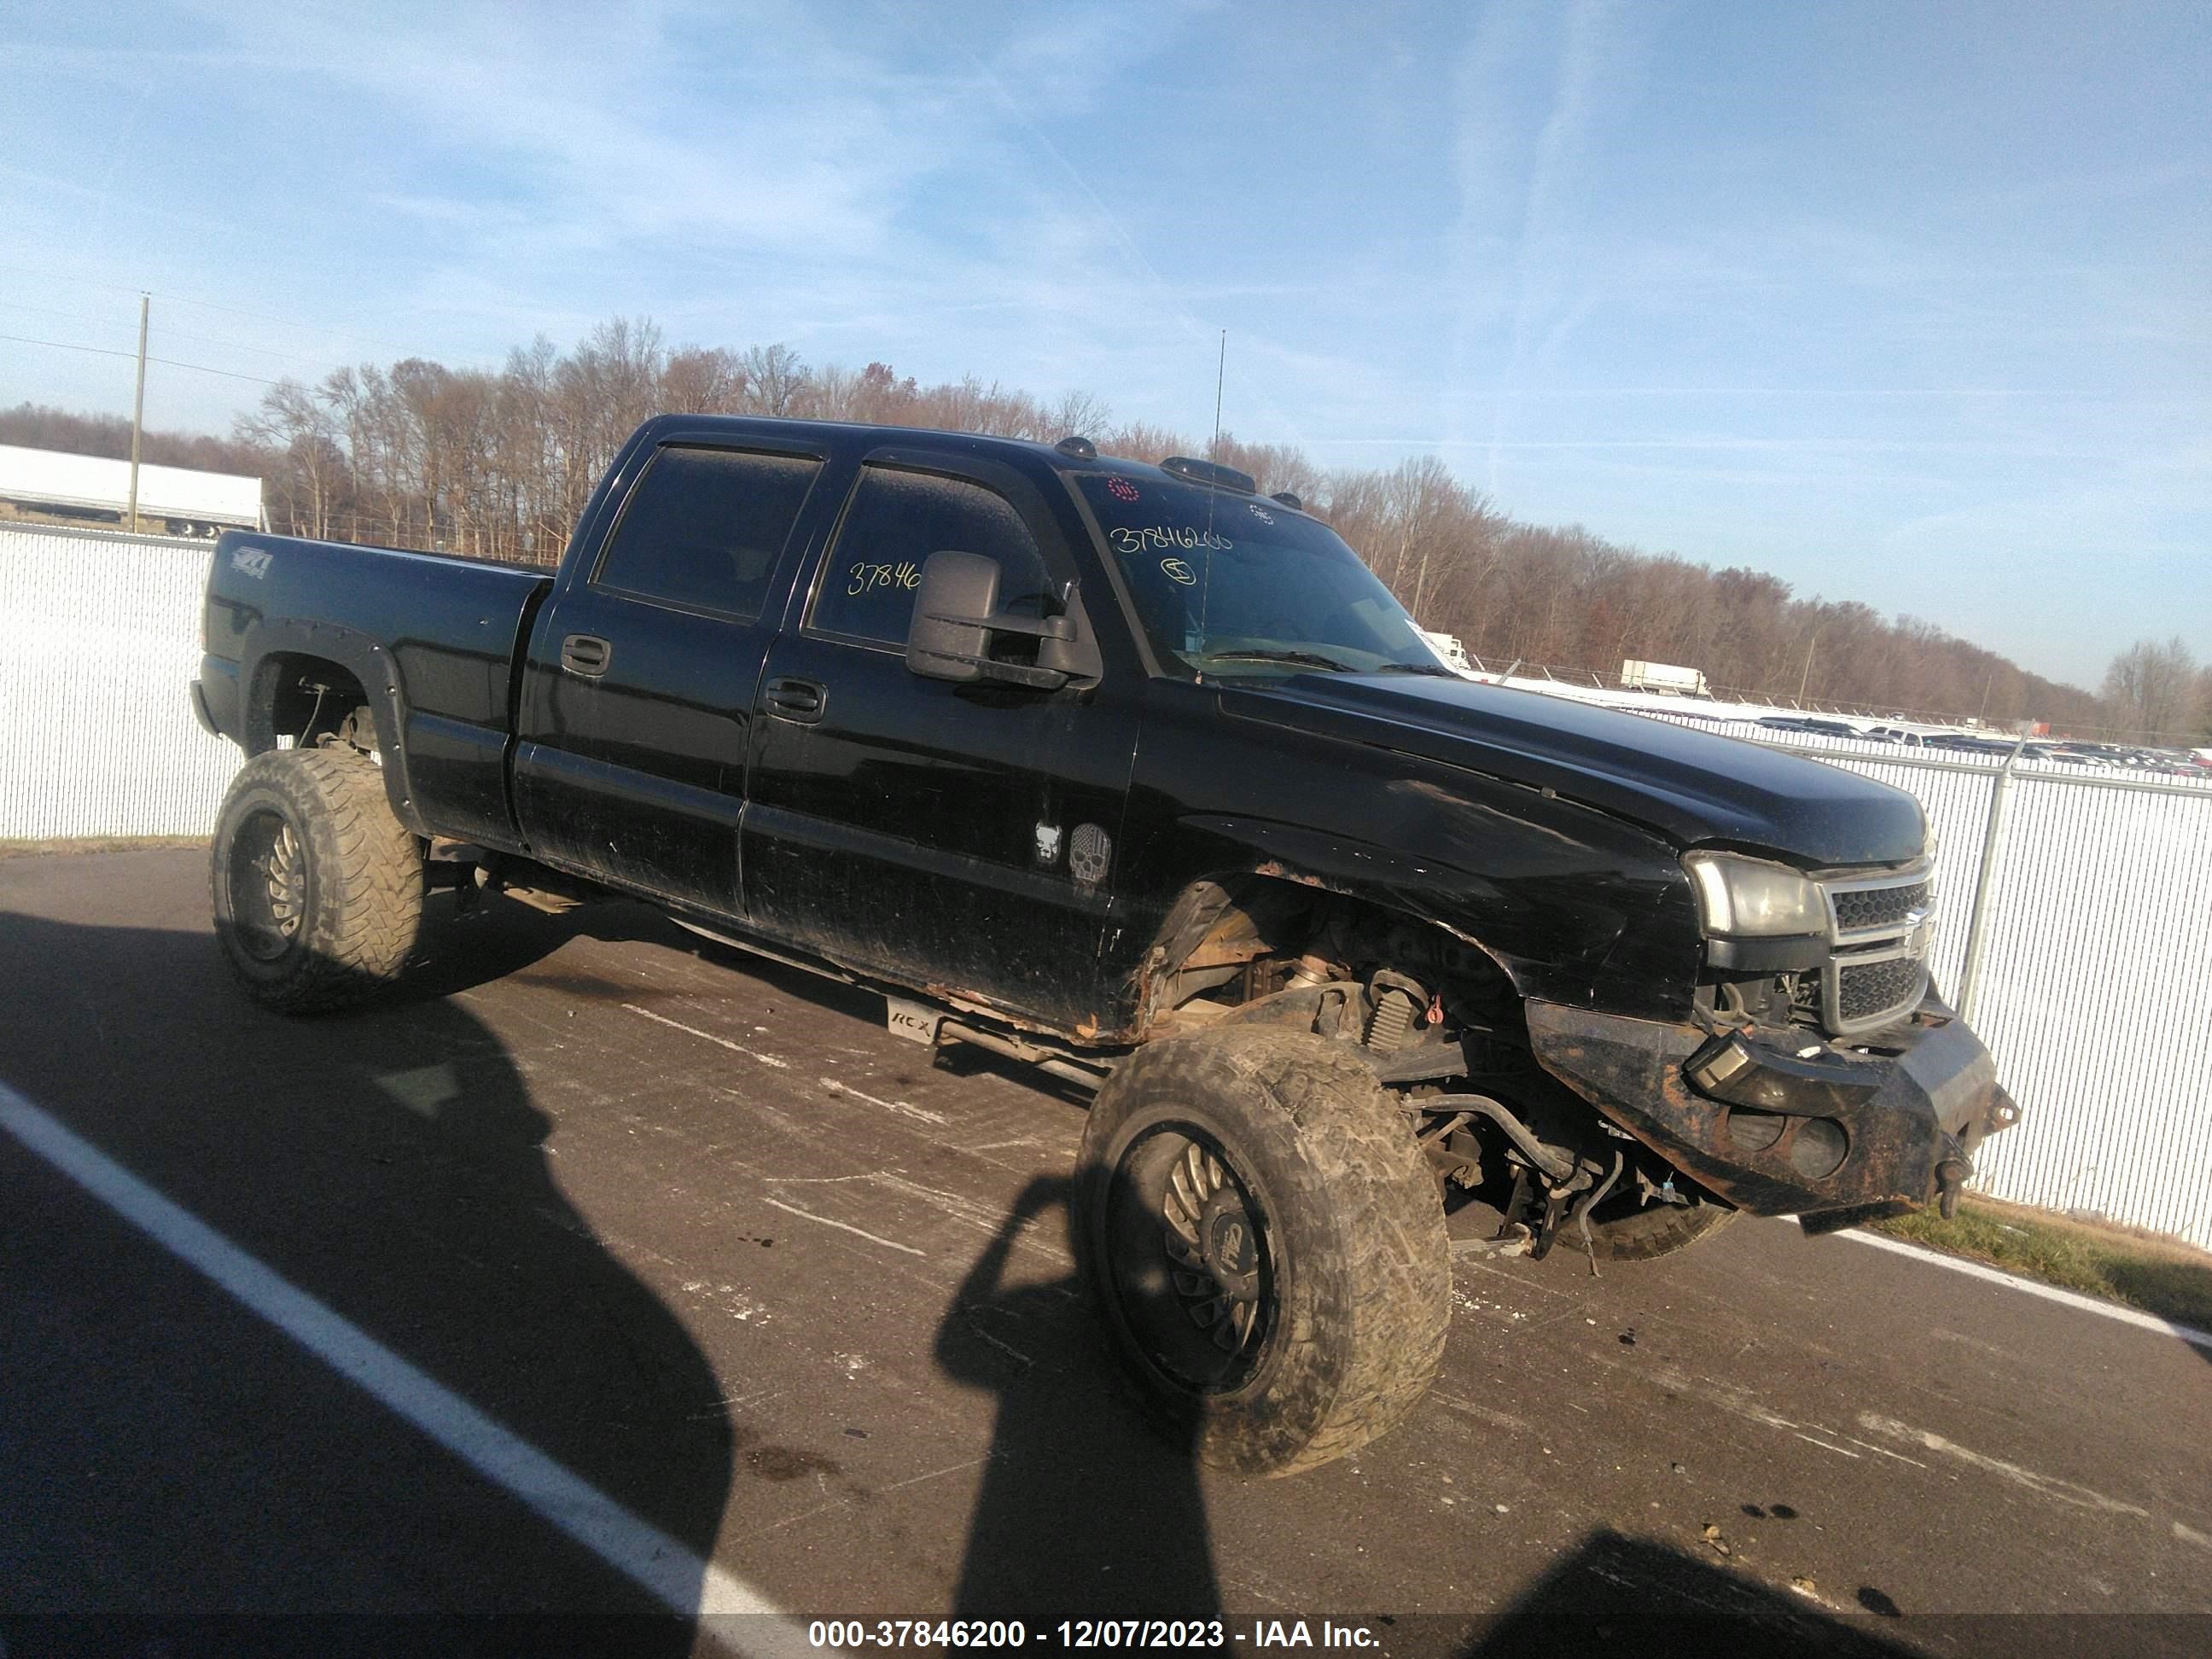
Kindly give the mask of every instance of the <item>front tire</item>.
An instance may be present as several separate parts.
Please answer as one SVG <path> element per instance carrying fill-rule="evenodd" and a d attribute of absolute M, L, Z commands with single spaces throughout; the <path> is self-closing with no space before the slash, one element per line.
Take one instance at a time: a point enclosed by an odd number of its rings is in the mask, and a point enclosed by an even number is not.
<path fill-rule="evenodd" d="M 325 1011 L 353 1005 L 397 980 L 419 933 L 423 895 L 422 860 L 417 842 L 392 811 L 380 769 L 364 756 L 337 749 L 269 750 L 249 760 L 232 785 L 221 809 L 212 850 L 210 879 L 216 933 L 227 961 L 246 991 L 264 1005 L 288 1012 Z"/>
<path fill-rule="evenodd" d="M 1634 1197 L 1617 1195 L 1597 1206 L 1589 1218 L 1591 1252 L 1604 1259 L 1626 1261 L 1650 1260 L 1679 1252 L 1711 1236 L 1735 1218 L 1740 1212 L 1711 1200 L 1697 1198 L 1680 1205 L 1656 1202 L 1638 1208 Z M 1583 1247 L 1578 1228 L 1565 1227 L 1559 1235 L 1559 1247 L 1571 1252 Z"/>
<path fill-rule="evenodd" d="M 1152 1043 L 1117 1068 L 1091 1108 L 1076 1173 L 1076 1237 L 1113 1344 L 1166 1426 L 1207 1465 L 1249 1476 L 1288 1475 L 1343 1456 L 1395 1426 L 1426 1392 L 1439 1364 L 1449 1317 L 1450 1259 L 1438 1190 L 1406 1117 L 1354 1050 L 1316 1036 L 1258 1025 L 1218 1029 Z"/>

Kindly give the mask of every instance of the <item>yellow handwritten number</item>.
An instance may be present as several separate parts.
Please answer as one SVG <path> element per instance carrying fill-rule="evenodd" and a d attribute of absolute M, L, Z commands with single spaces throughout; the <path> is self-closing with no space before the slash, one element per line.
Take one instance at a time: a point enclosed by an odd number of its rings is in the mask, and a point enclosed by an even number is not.
<path fill-rule="evenodd" d="M 902 562 L 895 566 L 887 562 L 860 562 L 849 566 L 847 597 L 856 597 L 877 588 L 916 589 L 920 584 L 920 572 L 911 562 Z"/>

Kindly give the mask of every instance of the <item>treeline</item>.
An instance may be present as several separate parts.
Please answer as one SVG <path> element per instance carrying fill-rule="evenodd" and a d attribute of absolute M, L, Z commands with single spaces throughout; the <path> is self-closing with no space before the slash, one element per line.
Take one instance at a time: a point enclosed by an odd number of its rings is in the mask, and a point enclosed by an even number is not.
<path fill-rule="evenodd" d="M 149 459 L 264 475 L 272 526 L 292 533 L 549 563 L 557 558 L 592 487 L 636 423 L 655 411 L 749 413 L 969 430 L 1050 441 L 1080 432 L 1108 452 L 1154 461 L 1170 453 L 1206 454 L 1253 473 L 1266 491 L 1289 489 L 1331 521 L 1428 628 L 1455 634 L 1485 662 L 1611 676 L 1631 657 L 1701 668 L 1715 686 L 1755 696 L 2001 722 L 2035 719 L 2077 733 L 2128 726 L 2147 735 L 2143 702 L 2057 684 L 1911 616 L 1887 617 L 1864 603 L 1802 597 L 1770 574 L 1639 552 L 1586 532 L 1516 521 L 1430 456 L 1385 469 L 1324 470 L 1296 449 L 1223 438 L 1211 445 L 1158 426 L 1115 422 L 1103 401 L 1079 392 L 1051 401 L 971 378 L 926 386 L 877 362 L 860 370 L 806 364 L 787 345 L 670 348 L 653 323 L 615 319 L 564 354 L 545 337 L 511 353 L 503 369 L 451 368 L 422 358 L 341 369 L 316 384 L 280 382 L 237 424 L 231 441 L 147 437 Z M 127 453 L 128 424 L 25 408 L 0 416 L 0 441 Z M 2196 678 L 2182 714 L 2157 710 L 2166 738 L 2179 741 L 2208 715 Z"/>
<path fill-rule="evenodd" d="M 116 459 L 128 459 L 131 446 L 131 421 L 123 416 L 82 415 L 27 402 L 0 411 L 0 444 Z M 204 435 L 149 430 L 142 434 L 141 459 L 143 463 L 246 476 L 269 476 L 273 458 L 265 445 Z"/>
<path fill-rule="evenodd" d="M 2142 639 L 2114 657 L 2101 686 L 2107 720 L 2114 729 L 2155 743 L 2182 745 L 2212 744 L 2212 662 L 2200 666 L 2185 641 L 2177 635 L 2162 643 L 2152 639 Z"/>

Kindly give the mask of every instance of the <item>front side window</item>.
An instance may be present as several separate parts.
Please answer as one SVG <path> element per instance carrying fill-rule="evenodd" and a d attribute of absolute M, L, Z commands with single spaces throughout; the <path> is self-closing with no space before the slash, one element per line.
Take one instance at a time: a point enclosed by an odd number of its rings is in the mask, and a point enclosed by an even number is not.
<path fill-rule="evenodd" d="M 1448 673 L 1396 599 L 1333 530 L 1276 502 L 1209 487 L 1109 474 L 1088 474 L 1078 480 L 1134 601 L 1142 624 L 1162 660 L 1210 675 L 1313 672 Z"/>
<path fill-rule="evenodd" d="M 820 465 L 803 457 L 721 449 L 671 447 L 660 450 L 635 488 L 593 580 L 596 585 L 680 605 L 708 609 L 750 620 L 761 614 L 775 568 Z"/>
<path fill-rule="evenodd" d="M 1039 550 L 1019 512 L 1003 496 L 984 486 L 935 474 L 885 467 L 864 469 L 819 580 L 807 624 L 814 629 L 875 641 L 904 643 L 923 565 L 933 552 L 951 550 L 981 554 L 996 560 L 1001 569 L 1000 610 L 1031 617 L 1040 616 L 1048 580 Z"/>

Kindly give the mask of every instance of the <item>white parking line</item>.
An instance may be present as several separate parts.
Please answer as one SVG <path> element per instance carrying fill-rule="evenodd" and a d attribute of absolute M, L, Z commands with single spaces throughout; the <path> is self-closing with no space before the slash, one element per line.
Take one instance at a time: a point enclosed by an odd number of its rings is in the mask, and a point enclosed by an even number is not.
<path fill-rule="evenodd" d="M 556 1528 L 640 1585 L 671 1612 L 683 1615 L 767 1615 L 745 1629 L 740 1639 L 748 1650 L 772 1654 L 811 1653 L 805 1637 L 759 1589 L 733 1577 L 588 1484 L 151 1188 L 21 1096 L 0 1084 L 0 1128 L 138 1230 Z"/>
<path fill-rule="evenodd" d="M 763 1201 L 780 1210 L 861 1237 L 873 1243 L 919 1257 L 926 1257 L 927 1252 L 865 1231 L 849 1224 L 819 1215 L 772 1198 L 766 1198 Z"/>
<path fill-rule="evenodd" d="M 2212 1332 L 2172 1322 L 2142 1311 L 2020 1277 L 1980 1262 L 1931 1250 L 1884 1235 L 1851 1228 L 1833 1236 L 1929 1263 L 2099 1316 L 2172 1336 L 2192 1346 L 2212 1352 Z M 1775 1218 L 1796 1223 L 1796 1216 Z"/>
<path fill-rule="evenodd" d="M 1863 1429 L 1948 1456 L 1998 1476 L 2042 1496 L 2077 1507 L 2148 1519 L 2148 1512 L 2141 1507 L 2110 1498 L 2082 1485 L 2042 1474 L 1967 1448 L 1935 1433 L 1877 1413 L 1861 1413 L 1856 1421 Z"/>
<path fill-rule="evenodd" d="M 730 1040 L 666 1018 L 651 1011 L 631 1004 L 620 1005 L 625 1011 L 722 1047 L 775 1069 L 788 1070 L 790 1063 L 782 1059 L 746 1048 Z"/>

